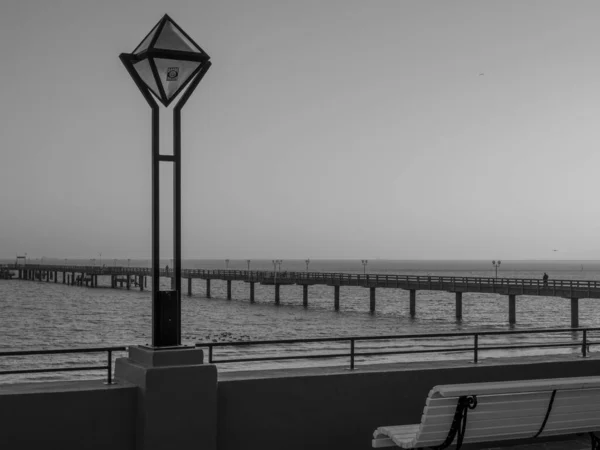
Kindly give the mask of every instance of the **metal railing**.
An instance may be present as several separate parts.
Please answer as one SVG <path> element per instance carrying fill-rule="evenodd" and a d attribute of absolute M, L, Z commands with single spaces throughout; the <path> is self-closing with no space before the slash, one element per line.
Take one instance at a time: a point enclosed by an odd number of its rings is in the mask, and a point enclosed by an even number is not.
<path fill-rule="evenodd" d="M 478 363 L 480 352 L 495 350 L 515 350 L 541 348 L 581 347 L 581 357 L 588 357 L 590 345 L 597 345 L 588 340 L 588 332 L 600 331 L 600 327 L 593 328 L 538 329 L 520 330 L 446 333 L 414 334 L 374 336 L 361 336 L 326 338 L 292 339 L 230 342 L 210 342 L 196 343 L 196 347 L 208 348 L 208 363 L 214 364 L 248 362 L 258 362 L 309 359 L 320 359 L 349 358 L 349 368 L 354 371 L 356 358 L 365 357 L 416 354 L 473 352 L 473 363 Z M 323 353 L 299 355 L 253 357 L 247 358 L 216 359 L 214 355 L 214 349 L 221 347 L 241 347 L 291 344 L 324 343 L 329 342 L 348 342 L 349 350 L 342 353 Z M 398 340 L 444 338 L 458 338 L 461 337 L 471 337 L 473 341 L 473 346 L 449 347 L 440 347 L 433 349 L 421 349 L 361 352 L 356 350 L 356 343 L 386 340 Z M 581 340 L 574 341 L 572 335 L 570 342 L 539 343 L 520 345 L 490 345 L 482 346 L 479 341 L 481 336 L 497 336 L 523 334 L 556 334 L 559 333 L 581 333 Z"/>
<path fill-rule="evenodd" d="M 107 352 L 107 365 L 89 366 L 58 367 L 52 368 L 26 369 L 6 370 L 0 371 L 0 375 L 8 375 L 38 373 L 63 372 L 90 371 L 107 370 L 107 384 L 113 384 L 112 375 L 112 352 L 127 351 L 128 346 L 116 346 L 114 347 L 103 347 L 79 349 L 62 349 L 40 350 L 12 351 L 8 351 L 0 352 L 0 357 L 7 357 L 56 354 L 91 353 Z"/>
<path fill-rule="evenodd" d="M 418 275 L 368 274 L 350 273 L 270 271 L 266 270 L 261 271 L 209 269 L 182 269 L 181 273 L 183 278 L 194 277 L 218 278 L 261 282 L 277 280 L 292 282 L 341 283 L 360 285 L 360 284 L 385 284 L 391 287 L 395 285 L 411 286 L 417 289 L 438 288 L 490 288 L 527 288 L 563 290 L 600 290 L 600 280 L 571 280 L 555 279 L 545 282 L 541 279 L 444 276 Z M 28 265 L 7 264 L 0 265 L 0 269 L 15 270 L 19 269 L 64 272 L 75 272 L 100 275 L 140 275 L 151 276 L 153 269 L 145 267 L 115 267 L 26 264 Z M 173 270 L 160 269 L 160 276 L 173 276 Z"/>
<path fill-rule="evenodd" d="M 589 355 L 591 345 L 597 345 L 597 342 L 591 342 L 588 337 L 589 332 L 600 331 L 600 327 L 588 328 L 538 329 L 503 331 L 494 331 L 443 333 L 415 334 L 321 338 L 268 340 L 231 342 L 212 342 L 196 343 L 196 347 L 208 349 L 208 363 L 215 364 L 315 359 L 349 358 L 349 368 L 353 371 L 356 367 L 356 359 L 380 356 L 441 353 L 473 353 L 472 363 L 479 363 L 481 352 L 496 350 L 511 350 L 574 347 L 580 347 L 582 358 Z M 315 353 L 299 355 L 269 356 L 219 359 L 215 358 L 214 349 L 221 347 L 240 347 L 286 345 L 330 342 L 345 342 L 349 344 L 349 349 L 343 352 L 329 353 Z M 59 372 L 92 371 L 107 370 L 106 383 L 112 385 L 113 352 L 128 351 L 128 346 L 88 348 L 12 351 L 0 352 L 0 357 L 10 357 L 59 354 L 92 353 L 107 352 L 107 365 L 61 367 L 5 370 L 0 371 L 0 375 L 8 375 Z M 361 351 L 356 348 L 356 343 L 389 340 L 407 340 L 441 338 L 459 338 L 470 337 L 474 340 L 472 346 L 442 347 L 423 349 L 373 351 Z M 512 345 L 481 345 L 479 337 L 492 336 L 546 334 L 557 334 L 559 333 L 571 333 L 570 342 L 559 342 Z"/>

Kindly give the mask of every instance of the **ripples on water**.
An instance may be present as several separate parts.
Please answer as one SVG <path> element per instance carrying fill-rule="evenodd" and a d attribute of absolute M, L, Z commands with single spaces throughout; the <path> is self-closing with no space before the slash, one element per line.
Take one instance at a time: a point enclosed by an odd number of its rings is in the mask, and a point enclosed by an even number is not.
<path fill-rule="evenodd" d="M 502 295 L 463 293 L 463 320 L 454 319 L 455 298 L 453 293 L 417 290 L 417 317 L 410 318 L 408 291 L 397 289 L 377 289 L 376 314 L 369 314 L 369 289 L 356 287 L 340 287 L 340 312 L 333 311 L 333 286 L 309 286 L 309 308 L 302 307 L 302 288 L 298 286 L 280 286 L 281 305 L 274 306 L 274 286 L 255 285 L 255 304 L 249 304 L 249 285 L 242 282 L 232 282 L 232 301 L 226 300 L 226 281 L 211 281 L 212 300 L 205 298 L 205 281 L 193 280 L 193 297 L 182 296 L 182 340 L 185 345 L 200 342 L 384 335 L 444 332 L 509 330 L 507 297 Z M 148 344 L 151 338 L 151 297 L 148 291 L 109 288 L 109 276 L 99 278 L 99 289 L 65 286 L 60 283 L 0 280 L 0 351 Z M 517 296 L 517 329 L 570 327 L 570 303 L 568 299 L 522 296 Z M 105 365 L 106 354 L 76 356 L 0 357 L 0 369 L 68 366 L 74 364 Z M 472 345 L 472 337 L 441 341 L 427 339 L 357 343 L 357 351 L 428 348 Z M 219 370 L 231 370 L 274 367 L 304 367 L 310 365 L 348 365 L 348 359 L 222 364 Z M 548 342 L 579 337 L 566 335 L 516 335 L 480 338 L 480 345 L 498 345 Z M 215 358 L 283 355 L 281 346 L 267 347 L 215 348 Z M 472 358 L 472 353 L 445 353 L 369 357 L 367 362 L 416 361 L 443 359 Z M 72 373 L 0 376 L 0 383 L 18 380 L 46 380 L 99 378 L 103 373 Z M 349 351 L 349 343 L 295 344 L 284 354 L 333 353 Z M 580 326 L 596 326 L 600 321 L 600 312 L 592 299 L 581 299 L 579 304 Z M 479 358 L 554 353 L 578 353 L 579 348 L 507 351 L 499 350 L 481 353 Z M 600 280 L 596 272 L 566 271 L 552 278 Z M 489 271 L 460 270 L 438 273 L 447 276 L 490 276 Z M 540 278 L 540 271 L 503 272 L 506 277 Z M 162 279 L 162 289 L 169 289 L 169 280 Z M 380 273 L 396 273 L 381 269 Z M 414 272 L 427 275 L 430 271 Z M 358 358 L 357 365 L 366 360 Z"/>

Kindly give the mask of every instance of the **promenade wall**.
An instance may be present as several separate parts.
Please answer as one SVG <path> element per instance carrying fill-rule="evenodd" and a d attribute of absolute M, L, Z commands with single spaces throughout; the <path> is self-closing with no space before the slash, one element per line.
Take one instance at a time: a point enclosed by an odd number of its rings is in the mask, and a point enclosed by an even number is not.
<path fill-rule="evenodd" d="M 0 385 L 0 449 L 18 449 L 105 450 L 133 450 L 135 446 L 136 386 L 125 384 L 107 386 L 101 381 L 85 381 L 81 382 L 59 382 Z"/>
<path fill-rule="evenodd" d="M 468 363 L 437 363 L 379 366 L 352 371 L 340 370 L 316 370 L 220 374 L 218 388 L 218 450 L 231 450 L 243 448 L 264 450 L 327 449 L 363 450 L 371 447 L 372 432 L 379 426 L 419 423 L 427 395 L 433 386 L 444 384 L 600 375 L 600 359 L 592 358 L 584 359 L 570 356 L 553 360 L 519 358 L 494 362 L 488 360 L 476 365 Z"/>
<path fill-rule="evenodd" d="M 216 430 L 216 443 L 198 445 L 197 441 L 186 445 L 178 446 L 178 450 L 193 448 L 200 450 L 269 449 L 322 449 L 343 448 L 347 450 L 370 448 L 372 433 L 377 426 L 419 422 L 427 394 L 434 385 L 457 383 L 600 375 L 600 357 L 584 358 L 572 356 L 550 358 L 518 358 L 498 361 L 486 360 L 477 365 L 464 362 L 395 364 L 360 367 L 354 371 L 335 368 L 253 371 L 218 374 L 218 382 L 210 388 L 216 390 L 216 420 L 207 420 Z M 144 412 L 139 399 L 140 388 L 121 379 L 117 385 L 107 386 L 99 382 L 45 383 L 0 386 L 0 448 L 34 448 L 33 443 L 45 448 L 132 450 L 136 448 L 136 429 Z M 172 408 L 165 408 L 165 421 L 173 414 Z M 164 395 L 171 397 L 167 386 Z M 208 400 L 213 394 L 204 392 Z"/>

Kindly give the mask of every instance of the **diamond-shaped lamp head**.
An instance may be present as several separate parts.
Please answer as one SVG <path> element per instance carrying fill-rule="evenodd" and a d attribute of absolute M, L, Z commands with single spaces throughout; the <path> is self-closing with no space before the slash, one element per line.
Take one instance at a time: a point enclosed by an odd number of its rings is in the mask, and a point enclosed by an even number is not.
<path fill-rule="evenodd" d="M 121 54 L 121 59 L 128 68 L 130 74 L 145 86 L 164 106 L 168 106 L 194 77 L 208 62 L 210 57 L 166 14 L 152 29 L 131 54 Z"/>

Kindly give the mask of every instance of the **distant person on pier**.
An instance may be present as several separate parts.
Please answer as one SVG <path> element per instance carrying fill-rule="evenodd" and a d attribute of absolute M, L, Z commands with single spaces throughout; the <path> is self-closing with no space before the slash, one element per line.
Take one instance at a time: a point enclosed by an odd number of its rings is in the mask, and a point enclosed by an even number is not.
<path fill-rule="evenodd" d="M 546 286 L 547 286 L 548 282 L 548 278 L 549 278 L 547 274 L 548 273 L 544 273 L 543 278 L 543 285 Z"/>

